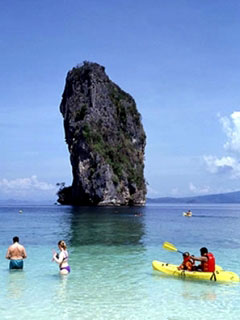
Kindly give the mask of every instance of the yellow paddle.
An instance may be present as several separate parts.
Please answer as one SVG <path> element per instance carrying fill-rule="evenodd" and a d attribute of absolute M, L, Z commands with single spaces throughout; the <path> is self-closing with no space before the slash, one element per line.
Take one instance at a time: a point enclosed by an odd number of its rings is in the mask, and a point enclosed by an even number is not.
<path fill-rule="evenodd" d="M 164 242 L 163 244 L 163 248 L 170 251 L 178 252 L 182 254 L 184 253 L 179 250 L 172 244 L 168 242 Z"/>

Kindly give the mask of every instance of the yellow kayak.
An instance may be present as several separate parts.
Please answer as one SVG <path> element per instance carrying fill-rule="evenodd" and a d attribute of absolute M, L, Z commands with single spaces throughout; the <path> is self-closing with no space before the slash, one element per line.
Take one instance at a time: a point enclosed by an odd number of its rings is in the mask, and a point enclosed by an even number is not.
<path fill-rule="evenodd" d="M 221 268 L 222 267 L 216 266 L 215 272 L 206 272 L 192 271 L 188 271 L 178 270 L 176 265 L 166 263 L 155 260 L 152 262 L 152 266 L 154 270 L 161 272 L 168 275 L 177 277 L 182 278 L 187 278 L 197 280 L 224 282 L 239 282 L 239 276 L 235 273 L 230 271 L 226 271 Z"/>

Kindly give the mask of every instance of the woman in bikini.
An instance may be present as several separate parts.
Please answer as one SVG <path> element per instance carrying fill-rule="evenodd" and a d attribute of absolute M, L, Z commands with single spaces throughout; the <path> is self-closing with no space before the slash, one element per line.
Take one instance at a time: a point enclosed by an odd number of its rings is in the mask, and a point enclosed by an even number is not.
<path fill-rule="evenodd" d="M 53 261 L 57 262 L 59 265 L 60 270 L 60 274 L 65 275 L 69 273 L 70 273 L 70 267 L 68 264 L 68 255 L 66 243 L 62 240 L 58 242 L 58 246 L 60 250 L 60 254 L 58 255 L 54 250 L 53 255 Z"/>

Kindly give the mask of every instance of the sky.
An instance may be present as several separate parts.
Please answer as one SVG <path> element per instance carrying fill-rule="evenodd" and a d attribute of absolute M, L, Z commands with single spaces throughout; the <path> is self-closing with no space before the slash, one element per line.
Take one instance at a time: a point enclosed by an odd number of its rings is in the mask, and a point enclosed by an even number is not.
<path fill-rule="evenodd" d="M 41 0 L 0 2 L 0 138 L 0 199 L 45 200 L 56 201 L 56 183 L 63 182 L 70 186 L 72 179 L 72 174 L 67 146 L 65 142 L 63 122 L 59 109 L 67 72 L 85 60 L 99 63 L 104 66 L 109 77 L 135 99 L 147 137 L 145 156 L 145 176 L 148 186 L 147 197 L 160 197 L 171 196 L 178 197 L 239 191 L 240 164 L 240 0 L 225 1 L 163 0 L 87 0 Z"/>

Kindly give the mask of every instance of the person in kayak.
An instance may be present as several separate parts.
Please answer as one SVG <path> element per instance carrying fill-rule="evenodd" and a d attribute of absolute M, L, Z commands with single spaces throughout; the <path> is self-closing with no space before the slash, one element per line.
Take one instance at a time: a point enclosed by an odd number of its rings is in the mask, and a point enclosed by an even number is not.
<path fill-rule="evenodd" d="M 178 267 L 178 270 L 183 270 L 192 271 L 194 267 L 194 262 L 195 264 L 194 260 L 191 257 L 189 252 L 185 252 L 184 254 L 183 252 L 183 260 L 182 264 Z"/>
<path fill-rule="evenodd" d="M 196 268 L 196 271 L 210 272 L 214 272 L 215 270 L 215 258 L 213 254 L 207 251 L 209 250 L 205 247 L 200 248 L 200 252 L 201 256 L 199 257 L 191 256 L 191 258 L 195 261 L 199 261 L 202 263 L 194 268 Z"/>

